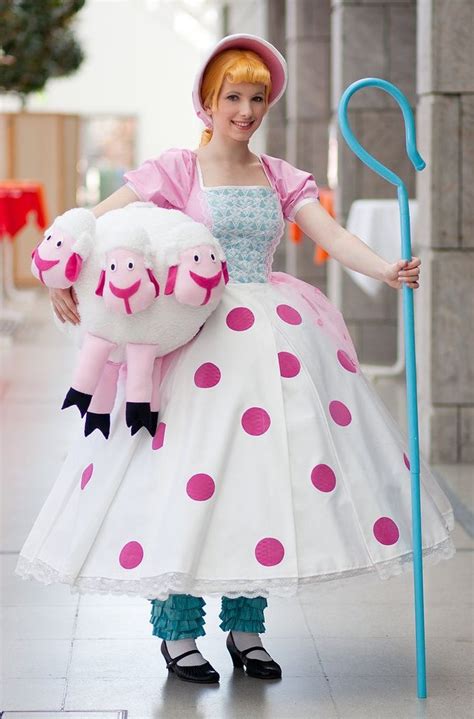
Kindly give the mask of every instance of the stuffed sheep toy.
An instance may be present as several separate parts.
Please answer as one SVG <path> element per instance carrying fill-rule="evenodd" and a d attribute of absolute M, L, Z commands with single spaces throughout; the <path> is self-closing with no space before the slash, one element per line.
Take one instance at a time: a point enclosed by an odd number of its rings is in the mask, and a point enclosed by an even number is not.
<path fill-rule="evenodd" d="M 70 325 L 69 331 L 79 334 L 81 348 L 72 383 L 62 407 L 77 406 L 85 419 L 85 436 L 98 429 L 108 438 L 110 429 L 110 414 L 115 401 L 119 369 L 124 362 L 127 368 L 126 391 L 126 422 L 133 435 L 143 426 L 154 436 L 158 420 L 159 400 L 158 391 L 161 375 L 161 358 L 192 339 L 219 303 L 228 279 L 225 257 L 220 245 L 207 228 L 178 211 L 159 208 L 152 203 L 137 202 L 105 214 L 97 220 L 91 211 L 81 208 L 72 209 L 57 218 L 32 255 L 32 273 L 49 288 L 75 288 L 82 323 L 77 327 Z"/>

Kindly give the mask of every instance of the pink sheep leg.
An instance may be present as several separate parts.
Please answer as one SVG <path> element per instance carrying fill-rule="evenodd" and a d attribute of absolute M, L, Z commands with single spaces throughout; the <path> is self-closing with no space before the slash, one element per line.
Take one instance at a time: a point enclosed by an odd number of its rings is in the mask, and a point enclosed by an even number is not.
<path fill-rule="evenodd" d="M 87 436 L 92 433 L 95 429 L 99 429 L 107 440 L 109 436 L 110 430 L 110 414 L 113 408 L 116 397 L 119 372 L 122 363 L 107 361 L 105 365 L 97 387 L 94 393 L 88 410 L 86 415 L 84 435 Z"/>
<path fill-rule="evenodd" d="M 150 404 L 152 396 L 152 379 L 157 350 L 156 345 L 138 344 L 129 343 L 126 348 L 127 363 L 126 404 L 126 425 L 131 428 L 132 436 L 142 427 L 147 428 L 151 435 L 155 435 L 151 423 L 151 408 Z"/>
<path fill-rule="evenodd" d="M 68 392 L 62 405 L 62 409 L 72 406 L 78 406 L 82 417 L 86 413 L 92 400 L 92 396 L 100 380 L 101 375 L 107 360 L 111 352 L 117 345 L 102 338 L 87 333 L 84 338 L 83 346 L 80 353 L 79 360 L 74 373 L 72 385 Z"/>
<path fill-rule="evenodd" d="M 150 427 L 153 431 L 153 435 L 155 434 L 158 423 L 160 404 L 160 387 L 162 379 L 163 359 L 164 358 L 160 357 L 155 359 L 153 368 L 152 381 L 151 410 L 151 423 Z"/>

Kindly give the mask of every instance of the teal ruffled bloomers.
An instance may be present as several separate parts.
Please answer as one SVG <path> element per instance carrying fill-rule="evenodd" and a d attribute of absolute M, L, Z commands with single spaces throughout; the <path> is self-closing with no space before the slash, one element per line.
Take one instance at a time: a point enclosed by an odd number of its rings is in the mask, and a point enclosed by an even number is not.
<path fill-rule="evenodd" d="M 231 599 L 223 596 L 221 601 L 222 607 L 219 617 L 222 621 L 219 626 L 224 631 L 231 631 L 229 630 L 263 633 L 265 632 L 264 617 L 264 610 L 267 605 L 267 600 L 263 597 L 248 598 L 242 597 Z"/>
<path fill-rule="evenodd" d="M 171 595 L 165 600 L 151 599 L 152 607 L 150 622 L 153 626 L 152 634 L 166 640 L 174 640 L 188 638 L 195 638 L 205 635 L 204 625 L 205 621 L 204 617 L 206 613 L 204 609 L 205 603 L 203 597 L 195 597 L 188 594 Z M 221 610 L 219 617 L 222 621 L 219 626 L 224 631 L 243 631 L 261 633 L 265 632 L 264 617 L 264 610 L 267 605 L 267 600 L 263 597 L 249 598 L 241 597 L 233 599 L 223 596 L 221 602 Z"/>

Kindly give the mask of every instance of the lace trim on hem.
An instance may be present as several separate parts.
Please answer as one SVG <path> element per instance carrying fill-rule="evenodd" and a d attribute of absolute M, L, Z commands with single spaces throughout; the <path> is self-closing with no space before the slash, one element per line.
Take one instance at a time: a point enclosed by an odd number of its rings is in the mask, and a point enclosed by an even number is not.
<path fill-rule="evenodd" d="M 248 598 L 276 596 L 283 597 L 292 597 L 309 586 L 324 582 L 377 572 L 380 578 L 384 580 L 410 570 L 414 553 L 411 551 L 405 554 L 371 566 L 299 578 L 289 578 L 246 580 L 198 580 L 181 573 L 170 573 L 155 577 L 133 580 L 121 580 L 99 577 L 75 577 L 61 573 L 52 567 L 39 560 L 31 561 L 20 555 L 14 572 L 24 580 L 32 577 L 45 584 L 57 582 L 69 584 L 72 594 L 98 593 L 103 594 L 139 596 L 149 599 L 155 598 L 165 599 L 171 594 L 190 594 L 194 596 L 226 596 L 230 598 L 244 597 Z M 452 539 L 449 535 L 446 539 L 434 546 L 423 549 L 423 565 L 433 565 L 444 559 L 450 559 L 456 552 Z"/>

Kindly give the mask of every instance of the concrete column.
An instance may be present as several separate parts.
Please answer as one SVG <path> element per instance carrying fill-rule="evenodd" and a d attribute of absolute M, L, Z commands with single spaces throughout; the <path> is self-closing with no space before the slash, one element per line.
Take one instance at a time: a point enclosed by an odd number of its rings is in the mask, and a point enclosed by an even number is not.
<path fill-rule="evenodd" d="M 417 346 L 419 396 L 423 419 L 421 442 L 422 449 L 433 463 L 466 463 L 474 461 L 474 165 L 473 157 L 474 139 L 474 5 L 471 0 L 421 0 L 418 4 L 418 130 L 420 151 L 428 166 L 417 178 L 417 192 L 420 203 L 422 282 L 418 297 L 416 322 L 421 334 Z"/>
<path fill-rule="evenodd" d="M 289 71 L 289 81 L 286 96 L 287 119 L 286 140 L 286 159 L 297 167 L 312 172 L 318 185 L 327 186 L 328 129 L 330 117 L 330 0 L 286 0 L 286 46 Z M 306 237 L 296 251 L 296 274 L 303 280 L 315 284 L 324 292 L 326 288 L 326 266 L 316 266 L 313 261 L 315 247 L 312 241 Z"/>
<path fill-rule="evenodd" d="M 416 72 L 416 0 L 332 0 L 331 26 L 332 36 L 332 122 L 337 127 L 337 107 L 343 91 L 355 80 L 370 76 L 380 77 L 396 84 L 404 93 L 414 107 L 416 102 L 415 88 Z M 398 104 L 388 94 L 376 89 L 366 89 L 358 92 L 350 101 L 349 116 L 352 129 L 363 147 L 404 179 L 411 197 L 415 195 L 415 173 L 406 155 L 404 123 Z M 397 292 L 383 284 L 376 298 L 368 297 L 342 270 L 342 309 L 362 363 L 391 364 L 395 361 L 396 343 Z M 338 221 L 345 224 L 352 201 L 361 198 L 396 198 L 395 188 L 366 167 L 349 149 L 339 132 L 338 139 L 338 185 L 336 199 Z"/>

